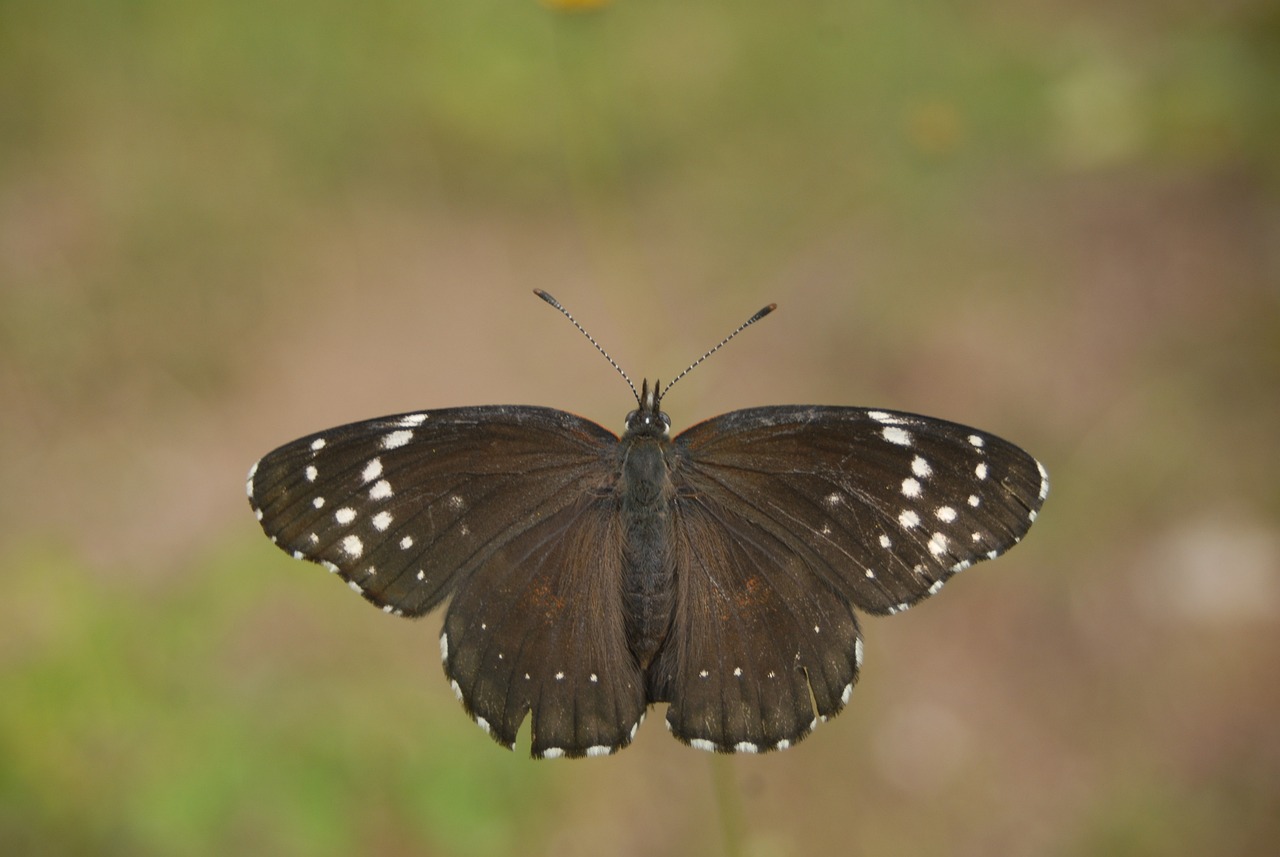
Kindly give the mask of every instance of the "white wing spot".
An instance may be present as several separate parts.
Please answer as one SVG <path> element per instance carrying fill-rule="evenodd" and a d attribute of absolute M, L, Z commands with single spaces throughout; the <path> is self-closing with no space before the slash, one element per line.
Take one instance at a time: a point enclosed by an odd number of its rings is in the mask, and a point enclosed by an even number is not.
<path fill-rule="evenodd" d="M 856 668 L 860 669 L 863 662 L 864 647 L 861 639 L 857 638 L 855 641 L 855 649 L 854 653 L 855 657 L 855 664 Z"/>
<path fill-rule="evenodd" d="M 928 544 L 928 548 L 931 553 L 936 556 L 940 555 L 946 551 L 948 541 L 946 535 L 935 532 L 932 535 Z"/>
<path fill-rule="evenodd" d="M 833 492 L 824 497 L 824 502 L 829 506 L 836 506 L 841 503 L 842 497 L 838 492 Z"/>
<path fill-rule="evenodd" d="M 914 475 L 921 478 L 928 478 L 932 473 L 932 469 L 928 462 L 920 456 L 916 456 L 912 462 L 911 468 Z"/>
<path fill-rule="evenodd" d="M 841 702 L 843 706 L 848 703 L 853 690 L 853 684 L 849 682 L 845 687 L 841 695 Z"/>
<path fill-rule="evenodd" d="M 482 731 L 483 731 L 487 734 L 491 734 L 491 726 L 485 717 L 477 716 L 475 721 Z"/>
<path fill-rule="evenodd" d="M 949 506 L 940 506 L 935 512 L 935 516 L 940 520 L 948 523 L 954 521 L 957 516 L 956 510 Z"/>
<path fill-rule="evenodd" d="M 908 529 L 916 527 L 921 523 L 918 514 L 914 511 L 909 509 L 903 511 L 899 516 L 898 521 L 902 527 Z"/>
<path fill-rule="evenodd" d="M 733 674 L 736 677 L 741 677 L 743 673 L 742 667 L 735 667 Z"/>
<path fill-rule="evenodd" d="M 353 558 L 357 558 L 362 555 L 364 547 L 360 538 L 355 535 L 348 535 L 342 541 L 342 550 L 349 556 Z"/>
<path fill-rule="evenodd" d="M 586 757 L 597 757 L 609 755 L 612 751 L 611 747 L 603 745 L 594 745 L 587 748 L 586 753 Z"/>
<path fill-rule="evenodd" d="M 400 540 L 399 545 L 402 550 L 406 550 L 413 546 L 414 541 L 411 536 L 405 536 Z"/>
<path fill-rule="evenodd" d="M 898 445 L 907 446 L 911 445 L 912 441 L 911 435 L 904 429 L 894 426 L 886 426 L 881 433 L 885 441 Z"/>
<path fill-rule="evenodd" d="M 928 592 L 931 595 L 935 594 L 941 589 L 944 584 L 945 580 L 938 580 L 929 587 Z"/>
<path fill-rule="evenodd" d="M 706 679 L 709 675 L 709 670 L 704 669 L 699 672 L 699 677 Z"/>
<path fill-rule="evenodd" d="M 778 741 L 775 745 L 775 750 L 783 750 L 787 749 L 791 746 L 791 742 L 787 739 L 783 739 Z"/>
<path fill-rule="evenodd" d="M 1036 464 L 1041 478 L 1041 484 L 1038 498 L 1042 501 L 1046 499 L 1049 491 L 1049 481 L 1047 471 L 1041 463 L 1037 460 Z"/>
<path fill-rule="evenodd" d="M 598 683 L 598 675 L 595 673 L 590 673 L 589 680 L 593 683 Z"/>
<path fill-rule="evenodd" d="M 304 554 L 300 551 L 292 551 L 292 558 L 300 560 L 304 558 Z"/>
<path fill-rule="evenodd" d="M 318 469 L 313 465 L 308 465 L 305 470 L 305 478 L 310 482 L 314 482 L 318 476 Z"/>
<path fill-rule="evenodd" d="M 638 730 L 640 723 L 638 722 L 631 727 L 629 734 L 629 740 L 634 740 L 636 734 Z"/>
<path fill-rule="evenodd" d="M 337 510 L 334 514 L 334 518 L 339 524 L 346 525 L 351 523 L 356 517 L 356 511 L 350 507 L 344 507 Z"/>
<path fill-rule="evenodd" d="M 960 560 L 950 568 L 953 573 L 958 573 L 963 571 L 972 566 L 972 562 L 968 560 Z"/>
<path fill-rule="evenodd" d="M 772 679 L 776 678 L 776 672 L 771 670 L 772 671 L 769 671 L 766 677 L 770 679 Z"/>
<path fill-rule="evenodd" d="M 460 535 L 465 536 L 470 535 L 470 531 L 469 526 L 465 523 L 461 523 L 459 526 L 459 531 Z"/>
<path fill-rule="evenodd" d="M 348 581 L 348 585 L 354 592 L 359 593 L 363 593 L 362 587 L 354 581 Z"/>
<path fill-rule="evenodd" d="M 715 744 L 710 740 L 699 738 L 693 738 L 689 743 L 692 748 L 706 751 L 713 752 L 717 749 Z"/>
<path fill-rule="evenodd" d="M 986 559 L 992 559 L 996 558 L 999 554 L 999 550 L 992 550 L 986 553 Z"/>
<path fill-rule="evenodd" d="M 369 499 L 374 500 L 382 500 L 393 496 L 393 490 L 390 484 L 387 480 L 379 480 L 369 491 Z"/>
<path fill-rule="evenodd" d="M 559 681 L 564 679 L 565 674 L 561 671 L 557 671 L 554 676 L 555 680 Z"/>
<path fill-rule="evenodd" d="M 816 635 L 816 633 L 820 633 L 820 626 L 815 624 L 813 628 L 814 631 Z"/>
<path fill-rule="evenodd" d="M 372 519 L 373 526 L 380 532 L 385 532 L 389 527 L 393 521 L 393 516 L 387 511 L 383 510 L 374 515 Z"/>
<path fill-rule="evenodd" d="M 565 756 L 565 750 L 557 747 L 551 747 L 543 751 L 542 758 L 547 759 L 551 759 L 560 758 Z"/>
<path fill-rule="evenodd" d="M 903 424 L 909 421 L 902 417 L 882 411 L 876 410 L 874 411 L 868 411 L 867 414 L 870 418 L 884 424 L 888 425 Z"/>
<path fill-rule="evenodd" d="M 419 581 L 424 581 L 426 576 L 424 570 L 419 570 L 416 575 L 416 576 Z"/>
<path fill-rule="evenodd" d="M 979 506 L 981 501 L 979 495 L 969 495 L 967 502 L 970 506 L 975 508 Z"/>
<path fill-rule="evenodd" d="M 310 444 L 310 449 L 314 452 L 318 451 L 323 448 L 326 444 L 326 440 L 323 438 L 318 438 Z"/>
<path fill-rule="evenodd" d="M 459 701 L 463 701 L 463 693 L 460 686 L 456 680 L 451 680 L 450 685 L 456 697 Z"/>
<path fill-rule="evenodd" d="M 875 574 L 872 569 L 868 568 L 869 569 L 865 569 L 865 576 L 869 579 L 875 579 Z"/>
<path fill-rule="evenodd" d="M 976 531 L 971 534 L 971 540 L 976 543 L 982 540 L 984 534 Z"/>
<path fill-rule="evenodd" d="M 319 509 L 323 507 L 325 503 L 325 500 L 323 496 L 318 496 L 313 499 L 312 504 L 314 508 Z"/>
<path fill-rule="evenodd" d="M 395 609 L 392 605 L 389 604 L 382 607 L 382 611 L 387 614 L 391 614 Z"/>
<path fill-rule="evenodd" d="M 373 481 L 379 477 L 383 471 L 383 467 L 380 458 L 375 457 L 368 462 L 362 473 L 362 479 L 365 483 Z"/>
<path fill-rule="evenodd" d="M 418 413 L 403 416 L 398 421 L 398 425 L 406 427 L 415 427 L 419 426 L 429 418 L 429 414 L 425 413 Z"/>
<path fill-rule="evenodd" d="M 904 496 L 915 498 L 920 496 L 921 492 L 921 486 L 917 479 L 909 477 L 902 481 L 901 486 L 901 491 Z"/>
<path fill-rule="evenodd" d="M 886 549 L 891 548 L 892 542 L 888 535 L 882 534 L 879 538 L 879 543 L 881 547 Z"/>
<path fill-rule="evenodd" d="M 317 534 L 313 532 L 308 535 L 308 539 L 311 545 L 315 545 L 319 543 L 319 538 Z"/>
<path fill-rule="evenodd" d="M 750 742 L 744 741 L 734 745 L 734 750 L 737 752 L 750 753 L 754 754 L 759 752 L 757 745 Z"/>
<path fill-rule="evenodd" d="M 414 431 L 407 429 L 402 429 L 383 436 L 381 443 L 382 448 L 388 450 L 398 448 L 404 446 L 410 442 L 414 435 Z"/>
<path fill-rule="evenodd" d="M 983 438 L 975 434 L 968 437 L 968 442 L 976 448 L 982 448 L 985 443 Z"/>
<path fill-rule="evenodd" d="M 465 504 L 463 498 L 456 494 L 449 497 L 448 504 L 450 508 L 456 511 L 463 509 Z"/>
<path fill-rule="evenodd" d="M 321 566 L 327 569 L 331 573 L 336 573 L 339 571 L 339 567 L 335 564 L 327 560 L 321 560 L 320 562 Z"/>
<path fill-rule="evenodd" d="M 824 524 L 820 531 L 822 535 L 831 535 L 832 529 L 829 524 Z"/>
<path fill-rule="evenodd" d="M 447 633 L 442 633 L 439 641 L 441 657 L 442 662 L 447 660 L 448 656 L 449 647 Z"/>
<path fill-rule="evenodd" d="M 986 462 L 979 462 L 975 468 L 975 474 L 979 480 L 986 480 L 988 473 L 988 468 Z"/>

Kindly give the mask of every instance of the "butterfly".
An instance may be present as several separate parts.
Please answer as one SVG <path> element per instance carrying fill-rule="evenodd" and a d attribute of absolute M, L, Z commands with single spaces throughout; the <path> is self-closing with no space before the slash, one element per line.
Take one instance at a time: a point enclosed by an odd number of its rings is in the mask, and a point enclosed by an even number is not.
<path fill-rule="evenodd" d="M 620 437 L 598 424 L 560 410 L 531 406 L 478 406 L 416 411 L 344 425 L 300 438 L 269 453 L 251 468 L 246 488 L 254 513 L 269 538 L 293 557 L 318 563 L 386 613 L 417 618 L 449 599 L 439 643 L 445 676 L 470 717 L 499 744 L 512 749 L 524 719 L 531 716 L 531 752 L 537 758 L 604 756 L 630 745 L 650 705 L 666 702 L 666 726 L 682 743 L 709 751 L 755 753 L 789 748 L 848 704 L 864 656 L 857 613 L 895 614 L 934 594 L 951 576 L 1018 543 L 1035 519 L 1050 489 L 1046 469 L 1022 449 L 989 433 L 938 419 L 892 410 L 823 406 L 769 406 L 739 410 L 706 420 L 672 437 L 658 385 L 644 381 Z M 770 304 L 692 365 L 696 365 L 775 307 Z M 587 333 L 548 293 L 538 294 Z"/>

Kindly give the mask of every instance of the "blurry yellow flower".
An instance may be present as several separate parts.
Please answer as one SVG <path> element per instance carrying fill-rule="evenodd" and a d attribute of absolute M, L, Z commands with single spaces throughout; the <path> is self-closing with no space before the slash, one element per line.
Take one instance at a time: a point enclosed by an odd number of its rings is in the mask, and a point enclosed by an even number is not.
<path fill-rule="evenodd" d="M 609 0 L 541 0 L 542 4 L 551 9 L 561 11 L 586 11 L 604 7 L 609 4 Z"/>

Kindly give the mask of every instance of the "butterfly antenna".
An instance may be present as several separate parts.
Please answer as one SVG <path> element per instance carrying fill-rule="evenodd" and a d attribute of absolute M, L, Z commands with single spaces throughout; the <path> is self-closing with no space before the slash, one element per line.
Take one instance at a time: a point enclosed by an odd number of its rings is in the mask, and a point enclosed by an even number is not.
<path fill-rule="evenodd" d="M 771 313 L 777 308 L 777 303 L 771 303 L 761 309 L 743 323 L 720 342 L 708 351 L 665 386 L 658 398 L 659 402 L 675 384 L 691 371 L 727 344 L 731 340 L 750 326 Z"/>
<path fill-rule="evenodd" d="M 618 365 L 590 334 L 586 331 L 560 302 L 547 292 L 534 288 L 534 293 L 543 300 L 561 313 L 579 330 L 604 357 L 615 370 L 621 375 L 628 385 L 636 398 L 637 404 L 640 404 L 640 395 L 632 381 L 622 368 Z"/>

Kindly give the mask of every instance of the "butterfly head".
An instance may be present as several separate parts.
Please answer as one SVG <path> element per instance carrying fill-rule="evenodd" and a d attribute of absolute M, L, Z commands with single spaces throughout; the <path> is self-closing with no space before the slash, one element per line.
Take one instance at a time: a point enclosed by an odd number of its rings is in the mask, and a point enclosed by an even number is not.
<path fill-rule="evenodd" d="M 631 436 L 647 436 L 663 438 L 670 437 L 670 418 L 659 409 L 660 402 L 659 385 L 656 381 L 651 388 L 646 379 L 643 383 L 638 401 L 639 407 L 628 414 L 626 418 L 626 435 Z"/>

